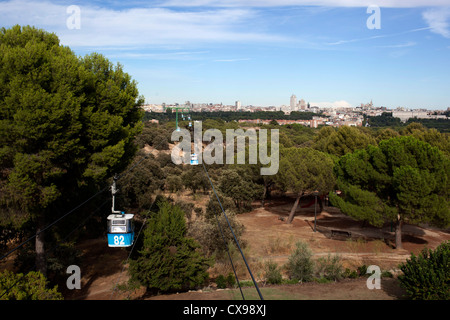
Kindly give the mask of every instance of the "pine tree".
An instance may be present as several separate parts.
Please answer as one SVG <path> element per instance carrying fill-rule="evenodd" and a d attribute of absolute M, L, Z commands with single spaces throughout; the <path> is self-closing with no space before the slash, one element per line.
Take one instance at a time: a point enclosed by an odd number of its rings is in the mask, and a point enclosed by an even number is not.
<path fill-rule="evenodd" d="M 104 56 L 94 53 L 80 59 L 67 47 L 60 45 L 57 35 L 32 27 L 15 26 L 10 29 L 0 28 L 0 202 L 1 210 L 0 221 L 16 220 L 19 215 L 24 220 L 31 220 L 36 227 L 36 264 L 39 271 L 46 275 L 44 234 L 41 230 L 68 208 L 73 208 L 87 194 L 92 195 L 105 180 L 126 167 L 134 156 L 136 150 L 134 139 L 141 129 L 142 111 L 139 106 L 144 102 L 139 96 L 136 84 L 120 65 L 114 66 Z"/>
<path fill-rule="evenodd" d="M 450 223 L 449 198 L 450 182 L 449 178 L 450 160 L 437 148 L 410 136 L 404 136 L 381 141 L 378 147 L 369 146 L 365 149 L 356 151 L 341 157 L 335 168 L 337 179 L 337 188 L 343 192 L 342 197 L 330 193 L 331 203 L 340 208 L 342 212 L 358 220 L 368 221 L 372 226 L 381 227 L 385 223 L 390 222 L 395 224 L 396 248 L 402 248 L 401 238 L 402 226 L 405 222 L 414 224 L 421 223 L 428 223 L 441 227 L 447 227 Z"/>
<path fill-rule="evenodd" d="M 164 200 L 158 203 L 159 211 L 151 215 L 144 231 L 144 237 L 143 246 L 139 253 L 139 257 L 132 261 L 130 265 L 130 272 L 132 281 L 136 281 L 150 290 L 156 290 L 164 292 L 176 290 L 185 290 L 195 288 L 204 284 L 208 277 L 207 269 L 211 266 L 212 261 L 204 257 L 201 252 L 199 244 L 193 239 L 186 237 L 186 227 L 184 214 L 180 207 L 171 204 Z"/>

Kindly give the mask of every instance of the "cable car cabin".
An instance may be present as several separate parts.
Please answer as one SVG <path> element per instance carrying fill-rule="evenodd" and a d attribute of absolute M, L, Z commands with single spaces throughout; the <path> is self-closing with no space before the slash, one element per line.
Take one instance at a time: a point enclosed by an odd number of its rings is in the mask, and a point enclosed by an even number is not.
<path fill-rule="evenodd" d="M 134 237 L 135 233 L 134 231 L 133 214 L 112 214 L 107 217 L 107 227 L 108 247 L 128 247 L 132 245 L 134 241 Z"/>
<path fill-rule="evenodd" d="M 194 153 L 195 154 L 191 154 L 191 158 L 190 163 L 192 165 L 198 165 L 198 158 L 196 154 Z"/>

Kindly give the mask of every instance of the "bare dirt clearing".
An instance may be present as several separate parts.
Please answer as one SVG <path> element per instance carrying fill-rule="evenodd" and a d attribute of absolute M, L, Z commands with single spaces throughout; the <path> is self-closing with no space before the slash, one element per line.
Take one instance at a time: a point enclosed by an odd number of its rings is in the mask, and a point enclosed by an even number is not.
<path fill-rule="evenodd" d="M 267 202 L 264 208 L 258 208 L 256 202 L 254 211 L 237 216 L 239 221 L 245 225 L 243 240 L 247 244 L 244 252 L 254 275 L 258 281 L 262 280 L 264 261 L 271 260 L 281 265 L 285 264 L 297 240 L 307 241 L 315 257 L 325 256 L 329 254 L 338 254 L 342 259 L 344 266 L 352 270 L 362 265 L 377 265 L 383 270 L 396 271 L 398 264 L 409 258 L 411 252 L 418 253 L 425 247 L 434 248 L 443 241 L 450 240 L 450 233 L 446 230 L 441 230 L 425 227 L 405 225 L 403 229 L 403 250 L 397 250 L 393 248 L 391 240 L 394 236 L 389 226 L 379 229 L 367 226 L 340 213 L 336 208 L 326 206 L 321 214 L 317 214 L 316 225 L 316 232 L 314 232 L 314 206 L 299 209 L 292 224 L 286 224 L 282 219 L 287 217 L 292 204 L 288 198 L 278 198 Z M 108 248 L 104 240 L 91 240 L 81 244 L 80 248 L 85 254 L 83 261 L 81 290 L 66 291 L 66 299 L 99 300 L 141 299 L 156 300 L 228 300 L 241 299 L 239 290 L 217 290 L 211 287 L 198 291 L 155 296 L 146 296 L 144 290 L 127 291 L 121 290 L 113 290 L 116 284 L 125 284 L 128 279 L 126 260 L 128 256 L 128 250 Z M 368 290 L 365 277 L 352 280 L 348 279 L 337 282 L 321 284 L 317 283 L 271 286 L 260 285 L 261 292 L 266 300 L 352 300 L 356 299 L 369 300 L 384 300 L 401 299 L 404 293 L 395 278 L 382 278 L 380 290 Z M 239 280 L 251 280 L 243 263 L 237 265 Z M 259 299 L 254 287 L 244 288 L 246 299 Z M 344 231 L 345 235 L 332 236 L 331 230 Z M 212 269 L 213 274 L 223 270 Z"/>

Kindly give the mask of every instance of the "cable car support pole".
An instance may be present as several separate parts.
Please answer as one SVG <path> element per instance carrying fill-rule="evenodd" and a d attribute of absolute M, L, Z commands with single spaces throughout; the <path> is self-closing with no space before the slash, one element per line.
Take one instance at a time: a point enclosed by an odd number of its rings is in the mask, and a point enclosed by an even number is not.
<path fill-rule="evenodd" d="M 123 212 L 121 211 L 116 211 L 115 208 L 115 195 L 118 191 L 118 189 L 116 187 L 116 182 L 118 179 L 118 175 L 116 174 L 113 179 L 113 183 L 111 187 L 112 199 L 112 213 L 115 214 L 123 214 Z"/>

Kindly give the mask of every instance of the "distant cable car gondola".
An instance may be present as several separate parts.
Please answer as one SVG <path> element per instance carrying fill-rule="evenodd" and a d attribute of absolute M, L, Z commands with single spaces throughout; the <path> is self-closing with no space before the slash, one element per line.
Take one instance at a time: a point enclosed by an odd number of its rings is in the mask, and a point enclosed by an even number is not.
<path fill-rule="evenodd" d="M 195 153 L 191 155 L 191 157 L 190 164 L 193 165 L 198 165 L 198 158 L 196 154 Z"/>
<path fill-rule="evenodd" d="M 133 245 L 135 232 L 134 231 L 133 214 L 126 214 L 122 211 L 116 211 L 114 207 L 115 207 L 115 194 L 117 193 L 116 184 L 117 176 L 115 176 L 111 187 L 112 197 L 112 214 L 107 217 L 107 229 L 108 247 L 128 247 Z"/>

